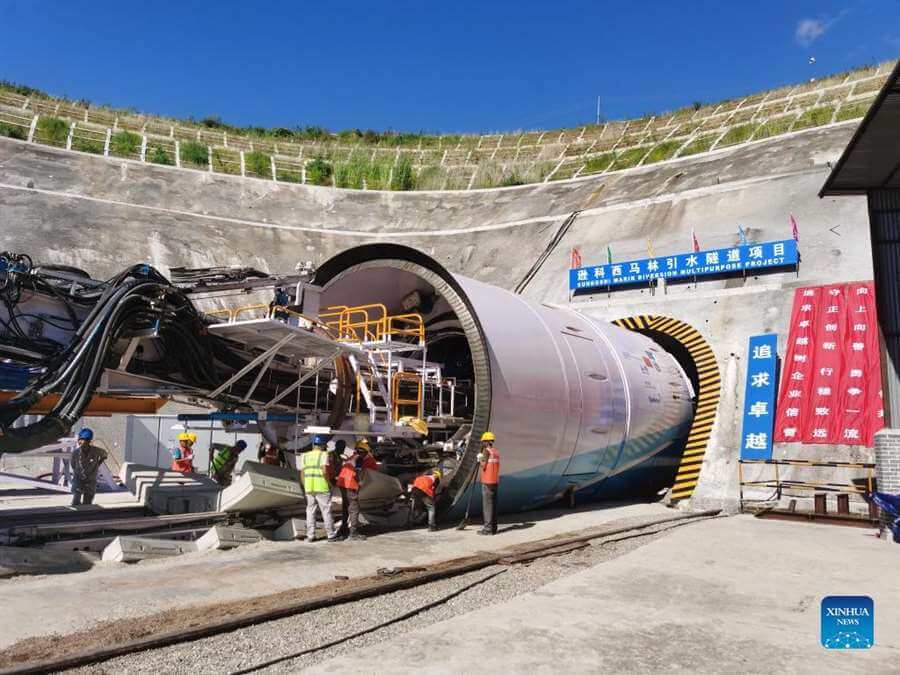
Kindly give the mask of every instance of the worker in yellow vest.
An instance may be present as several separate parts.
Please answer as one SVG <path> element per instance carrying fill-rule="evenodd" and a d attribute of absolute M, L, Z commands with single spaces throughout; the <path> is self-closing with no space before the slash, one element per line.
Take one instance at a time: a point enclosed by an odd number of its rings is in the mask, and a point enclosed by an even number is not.
<path fill-rule="evenodd" d="M 307 542 L 315 542 L 315 534 L 316 514 L 317 510 L 321 511 L 328 542 L 339 541 L 335 530 L 331 508 L 331 482 L 328 453 L 324 449 L 324 439 L 318 435 L 313 438 L 312 448 L 303 454 L 301 462 L 301 481 L 306 497 L 307 508 L 306 515 Z"/>

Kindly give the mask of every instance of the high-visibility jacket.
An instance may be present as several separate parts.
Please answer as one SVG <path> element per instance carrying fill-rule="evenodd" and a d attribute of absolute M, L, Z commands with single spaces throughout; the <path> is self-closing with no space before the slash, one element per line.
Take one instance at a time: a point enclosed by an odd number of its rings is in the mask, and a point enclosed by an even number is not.
<path fill-rule="evenodd" d="M 365 469 L 378 470 L 378 462 L 372 455 L 367 453 L 363 457 L 361 461 L 361 468 Z"/>
<path fill-rule="evenodd" d="M 340 487 L 350 490 L 359 490 L 359 483 L 357 478 L 357 474 L 355 466 L 355 461 L 352 459 L 343 463 L 340 471 L 336 479 L 336 484 Z"/>
<path fill-rule="evenodd" d="M 193 449 L 183 448 L 178 448 L 178 453 L 173 452 L 173 456 L 174 458 L 170 470 L 185 473 L 194 473 L 193 461 Z"/>
<path fill-rule="evenodd" d="M 213 474 L 219 473 L 221 471 L 228 468 L 230 463 L 232 470 L 237 461 L 237 453 L 233 449 L 229 448 L 219 452 L 213 459 L 210 465 L 210 469 Z"/>
<path fill-rule="evenodd" d="M 500 453 L 494 448 L 486 448 L 483 452 L 485 459 L 481 464 L 481 470 L 480 479 L 482 484 L 489 485 L 496 485 L 499 483 L 500 471 Z"/>
<path fill-rule="evenodd" d="M 325 476 L 325 469 L 327 461 L 327 453 L 319 449 L 314 449 L 306 452 L 302 456 L 303 487 L 306 494 L 325 493 L 330 492 L 330 487 Z"/>
<path fill-rule="evenodd" d="M 420 490 L 430 497 L 434 498 L 436 484 L 436 480 L 435 476 L 428 474 L 417 476 L 413 483 L 413 487 Z"/>

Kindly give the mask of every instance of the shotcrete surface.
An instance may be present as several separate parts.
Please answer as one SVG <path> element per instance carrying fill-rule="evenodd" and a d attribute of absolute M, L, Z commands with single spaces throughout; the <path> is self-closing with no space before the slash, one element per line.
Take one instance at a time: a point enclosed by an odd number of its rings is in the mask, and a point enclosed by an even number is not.
<path fill-rule="evenodd" d="M 304 670 L 313 673 L 369 673 L 375 663 L 380 671 L 395 673 L 496 672 L 556 673 L 563 669 L 570 672 L 668 672 L 817 673 L 826 672 L 895 673 L 900 652 L 900 591 L 896 582 L 896 549 L 857 529 L 760 520 L 741 516 L 707 521 L 679 529 L 621 557 L 549 583 L 509 601 L 443 621 Z M 869 650 L 827 651 L 820 644 L 820 602 L 827 595 L 870 595 L 875 604 L 875 646 Z"/>

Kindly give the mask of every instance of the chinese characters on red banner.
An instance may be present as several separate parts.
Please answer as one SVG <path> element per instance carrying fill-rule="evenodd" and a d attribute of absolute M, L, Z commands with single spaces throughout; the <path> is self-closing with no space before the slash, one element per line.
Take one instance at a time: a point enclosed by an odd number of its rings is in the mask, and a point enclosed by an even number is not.
<path fill-rule="evenodd" d="M 873 282 L 856 283 L 800 288 L 795 291 L 788 342 L 782 372 L 775 427 L 775 441 L 815 444 L 873 445 L 873 434 L 883 427 L 883 415 L 877 323 Z"/>

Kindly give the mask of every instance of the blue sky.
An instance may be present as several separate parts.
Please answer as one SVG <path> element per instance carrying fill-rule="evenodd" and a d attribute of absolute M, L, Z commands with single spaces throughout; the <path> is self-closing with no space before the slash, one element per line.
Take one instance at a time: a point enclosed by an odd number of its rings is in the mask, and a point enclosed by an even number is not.
<path fill-rule="evenodd" d="M 594 120 L 597 95 L 601 95 L 605 118 L 624 118 L 676 108 L 697 101 L 714 101 L 900 56 L 900 3 L 896 0 L 741 2 L 528 2 L 455 1 L 331 2 L 169 2 L 0 0 L 0 78 L 28 84 L 56 94 L 177 117 L 219 115 L 226 123 L 271 126 L 322 125 L 334 130 L 352 127 L 441 132 L 481 132 L 573 126 Z"/>

